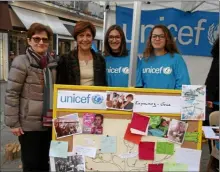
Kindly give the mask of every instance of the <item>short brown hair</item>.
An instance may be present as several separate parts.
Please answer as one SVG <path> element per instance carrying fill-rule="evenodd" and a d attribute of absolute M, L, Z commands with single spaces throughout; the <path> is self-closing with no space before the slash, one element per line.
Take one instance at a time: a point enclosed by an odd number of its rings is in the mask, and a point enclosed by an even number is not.
<path fill-rule="evenodd" d="M 76 40 L 77 36 L 78 35 L 83 32 L 87 29 L 90 29 L 91 32 L 94 40 L 95 36 L 96 36 L 96 29 L 94 25 L 90 22 L 86 21 L 78 21 L 74 27 L 73 34 L 74 39 Z"/>
<path fill-rule="evenodd" d="M 128 94 L 126 97 L 126 99 L 129 97 L 133 99 L 133 95 L 132 94 Z"/>
<path fill-rule="evenodd" d="M 179 53 L 178 49 L 177 48 L 176 44 L 172 35 L 170 31 L 166 26 L 162 25 L 155 25 L 152 29 L 148 38 L 146 45 L 146 47 L 143 54 L 144 57 L 149 57 L 154 55 L 154 51 L 153 51 L 154 49 L 151 43 L 152 34 L 154 30 L 154 29 L 158 28 L 162 29 L 163 33 L 164 31 L 166 41 L 165 46 L 165 50 L 172 55 L 175 53 Z"/>
<path fill-rule="evenodd" d="M 120 33 L 121 39 L 121 44 L 120 49 L 119 56 L 126 56 L 128 55 L 128 51 L 126 47 L 126 41 L 124 33 L 122 29 L 119 25 L 113 25 L 111 26 L 110 26 L 105 35 L 104 44 L 104 55 L 107 56 L 112 55 L 112 51 L 110 46 L 109 45 L 108 39 L 109 35 L 112 30 L 116 30 Z"/>
<path fill-rule="evenodd" d="M 32 38 L 33 35 L 37 33 L 39 33 L 45 31 L 47 34 L 49 40 L 52 38 L 53 34 L 53 33 L 52 29 L 48 26 L 38 23 L 33 23 L 29 28 L 27 34 L 27 38 L 30 38 L 28 39 Z"/>

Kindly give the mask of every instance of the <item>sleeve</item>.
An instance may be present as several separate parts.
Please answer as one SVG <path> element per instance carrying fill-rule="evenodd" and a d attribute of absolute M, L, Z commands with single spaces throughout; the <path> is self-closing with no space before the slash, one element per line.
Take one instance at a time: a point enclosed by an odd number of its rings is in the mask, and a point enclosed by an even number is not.
<path fill-rule="evenodd" d="M 174 70 L 175 80 L 175 89 L 181 89 L 182 87 L 182 85 L 190 85 L 190 79 L 188 71 L 186 64 L 184 60 L 181 55 L 177 55 L 173 58 L 177 58 L 175 60 Z"/>
<path fill-rule="evenodd" d="M 56 69 L 56 84 L 68 84 L 68 78 L 67 74 L 68 76 L 67 60 L 68 56 L 66 55 L 62 55 L 64 56 L 61 56 Z"/>
<path fill-rule="evenodd" d="M 8 82 L 6 91 L 5 100 L 5 107 L 4 111 L 5 117 L 5 124 L 9 127 L 13 128 L 17 128 L 20 127 L 19 115 L 20 103 L 20 97 L 21 93 L 25 80 L 27 76 L 27 69 L 25 61 L 25 58 L 22 56 L 18 56 L 13 60 L 11 68 L 9 74 L 8 78 Z"/>
<path fill-rule="evenodd" d="M 143 87 L 142 76 L 142 66 L 141 68 L 142 58 L 141 60 L 138 56 L 137 62 L 136 77 L 136 87 L 138 88 L 142 88 Z"/>
<path fill-rule="evenodd" d="M 96 53 L 96 56 L 100 58 L 99 59 L 101 62 L 101 67 L 102 65 L 101 70 L 100 76 L 103 78 L 102 85 L 99 86 L 107 86 L 107 82 L 106 67 L 106 62 L 104 58 L 100 53 Z"/>
<path fill-rule="evenodd" d="M 218 58 L 214 58 L 211 65 L 207 78 L 205 83 L 207 92 L 207 101 L 214 101 L 214 100 L 216 96 L 217 91 L 219 88 L 219 62 Z"/>
<path fill-rule="evenodd" d="M 104 57 L 103 60 L 103 64 L 104 68 L 103 66 L 104 70 L 103 68 L 104 80 L 104 86 L 108 86 L 107 78 L 106 69 L 106 63 Z"/>

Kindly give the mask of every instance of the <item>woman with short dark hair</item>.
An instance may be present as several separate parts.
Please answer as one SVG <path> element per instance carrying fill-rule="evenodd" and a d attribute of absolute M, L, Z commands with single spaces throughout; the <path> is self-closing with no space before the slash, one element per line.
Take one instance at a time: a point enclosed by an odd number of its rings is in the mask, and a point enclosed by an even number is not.
<path fill-rule="evenodd" d="M 96 32 L 95 26 L 91 23 L 86 21 L 78 21 L 74 27 L 73 36 L 77 43 L 77 48 L 62 56 L 61 57 L 57 69 L 57 84 L 76 85 L 99 86 L 106 86 L 106 72 L 105 61 L 101 54 L 97 53 L 91 48 L 92 42 L 95 38 Z"/>
<path fill-rule="evenodd" d="M 21 147 L 21 156 L 23 171 L 36 171 L 43 172 L 49 171 L 49 154 L 50 142 L 52 138 L 52 131 L 50 127 L 44 127 L 43 119 L 49 114 L 52 102 L 52 95 L 50 95 L 55 81 L 57 63 L 55 61 L 48 52 L 49 42 L 53 34 L 52 30 L 48 27 L 39 23 L 35 23 L 30 26 L 27 35 L 27 39 L 29 46 L 26 51 L 26 54 L 17 56 L 13 61 L 9 74 L 5 100 L 5 124 L 11 128 L 11 132 L 16 136 L 18 136 Z"/>

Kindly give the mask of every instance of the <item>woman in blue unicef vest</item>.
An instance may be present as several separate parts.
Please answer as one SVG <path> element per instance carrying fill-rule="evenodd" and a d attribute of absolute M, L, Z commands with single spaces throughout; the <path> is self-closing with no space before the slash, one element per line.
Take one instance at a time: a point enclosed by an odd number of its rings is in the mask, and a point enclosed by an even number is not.
<path fill-rule="evenodd" d="M 121 27 L 117 25 L 112 25 L 107 31 L 105 37 L 104 44 L 105 44 L 104 48 L 104 52 L 106 63 L 106 68 L 107 82 L 108 86 L 113 87 L 128 87 L 128 80 L 129 70 L 130 56 L 129 52 L 126 47 L 126 42 L 124 33 Z"/>
<path fill-rule="evenodd" d="M 188 72 L 187 67 L 183 58 L 179 53 L 172 35 L 167 27 L 163 25 L 156 25 L 151 31 L 149 37 L 147 41 L 147 46 L 143 54 L 144 58 L 140 61 L 137 74 L 137 87 L 151 88 L 166 89 L 181 89 L 182 85 L 190 85 L 190 80 Z"/>

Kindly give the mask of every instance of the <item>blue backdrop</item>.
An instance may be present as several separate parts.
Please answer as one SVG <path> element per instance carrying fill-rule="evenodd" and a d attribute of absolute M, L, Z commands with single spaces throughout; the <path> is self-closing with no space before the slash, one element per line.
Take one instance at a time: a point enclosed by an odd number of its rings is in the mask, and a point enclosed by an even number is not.
<path fill-rule="evenodd" d="M 211 56 L 210 52 L 213 43 L 216 38 L 218 33 L 219 17 L 219 13 L 213 12 L 205 12 L 199 11 L 191 13 L 181 11 L 177 9 L 171 8 L 166 9 L 145 11 L 142 11 L 141 16 L 141 23 L 139 43 L 139 54 L 142 54 L 146 45 L 146 41 L 148 37 L 150 31 L 153 26 L 158 24 L 162 24 L 167 26 L 170 30 L 176 41 L 181 54 L 186 55 L 207 56 Z M 116 24 L 120 25 L 123 29 L 125 33 L 128 47 L 130 50 L 131 37 L 132 29 L 133 9 L 122 7 L 117 6 L 116 11 Z"/>

